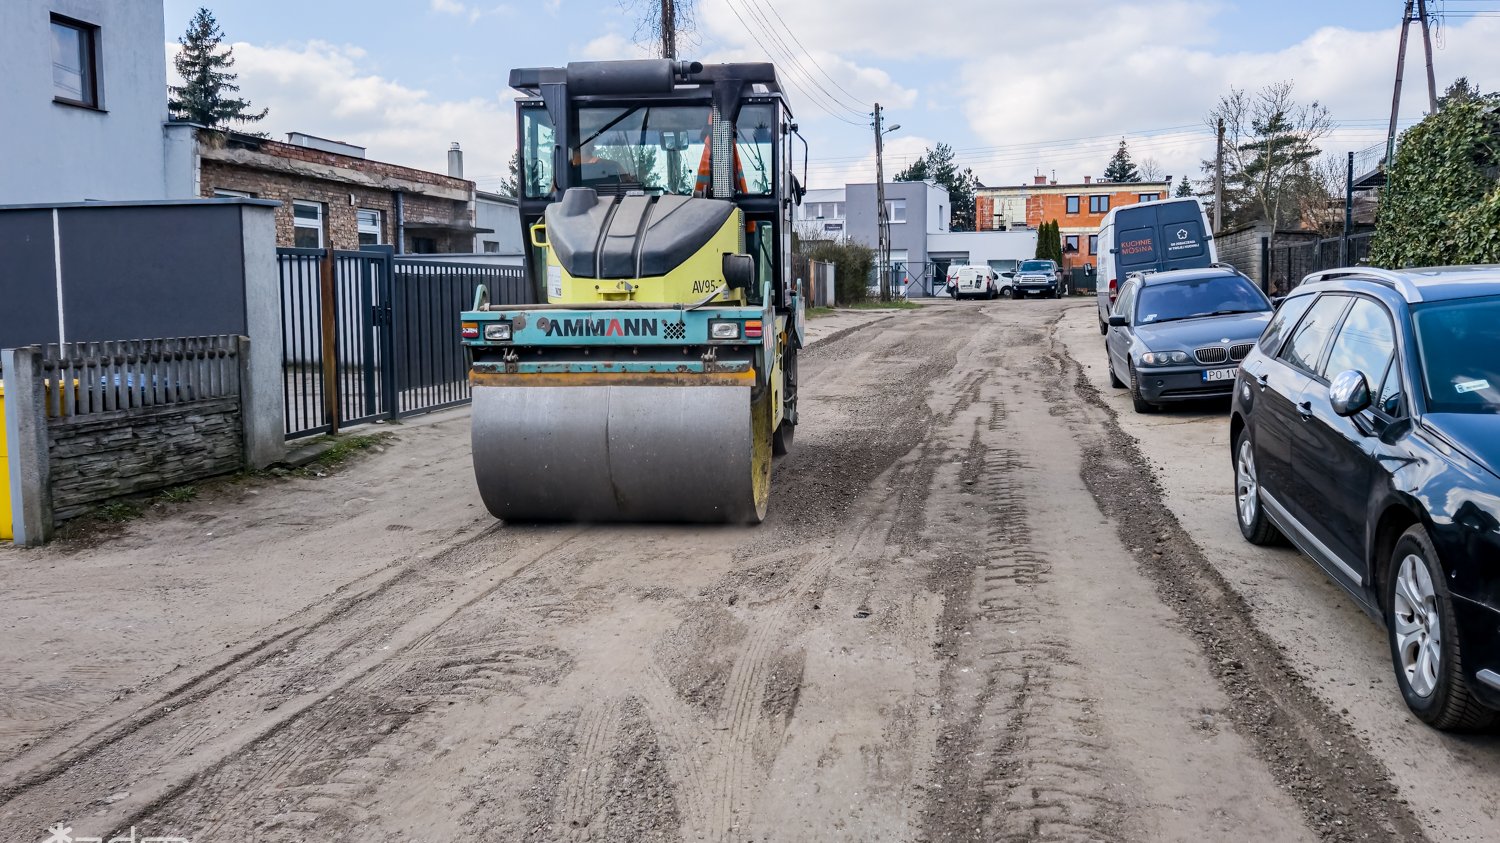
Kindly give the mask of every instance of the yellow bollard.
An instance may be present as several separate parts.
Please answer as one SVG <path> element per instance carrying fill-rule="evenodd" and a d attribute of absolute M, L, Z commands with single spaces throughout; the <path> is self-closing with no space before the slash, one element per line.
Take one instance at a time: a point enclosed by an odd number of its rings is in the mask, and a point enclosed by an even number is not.
<path fill-rule="evenodd" d="M 0 381 L 0 539 L 13 539 L 13 520 L 11 505 L 11 495 L 5 417 L 4 384 Z"/>

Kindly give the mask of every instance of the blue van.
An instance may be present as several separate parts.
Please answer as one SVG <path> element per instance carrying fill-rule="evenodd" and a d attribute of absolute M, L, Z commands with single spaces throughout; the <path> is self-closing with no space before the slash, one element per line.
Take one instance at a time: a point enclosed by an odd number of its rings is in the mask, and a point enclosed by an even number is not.
<path fill-rule="evenodd" d="M 1133 204 L 1113 208 L 1105 218 L 1098 233 L 1097 246 L 1098 272 L 1097 297 L 1100 334 L 1108 334 L 1107 321 L 1120 287 L 1130 274 L 1210 267 L 1218 260 L 1207 216 L 1200 201 L 1194 196 Z"/>

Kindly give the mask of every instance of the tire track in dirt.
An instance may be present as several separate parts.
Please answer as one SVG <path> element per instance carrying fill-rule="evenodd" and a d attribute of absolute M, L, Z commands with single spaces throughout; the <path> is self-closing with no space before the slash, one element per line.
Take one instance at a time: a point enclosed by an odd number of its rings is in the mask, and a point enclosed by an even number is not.
<path fill-rule="evenodd" d="M 57 805 L 89 805 L 110 792 L 114 782 L 131 782 L 130 794 L 89 819 L 75 817 L 80 835 L 92 827 L 107 832 L 136 823 L 206 777 L 211 777 L 285 730 L 298 728 L 306 714 L 314 717 L 331 696 L 342 707 L 351 691 L 371 682 L 388 681 L 402 663 L 391 659 L 432 639 L 433 631 L 467 606 L 583 534 L 581 529 L 540 531 L 540 543 L 494 561 L 471 559 L 472 545 L 456 547 L 356 598 L 292 641 L 198 696 L 163 708 L 158 717 L 125 730 L 106 743 L 84 753 L 65 768 L 18 788 L 3 806 L 0 835 L 11 838 L 53 821 Z M 166 757 L 161 751 L 175 735 L 198 729 L 196 749 L 188 756 Z M 294 745 L 272 754 L 270 780 L 298 753 Z M 286 686 L 288 675 L 304 675 L 310 665 L 321 679 L 312 688 Z M 389 641 L 383 649 L 373 649 L 373 641 Z"/>
<path fill-rule="evenodd" d="M 1334 713 L 1305 683 L 1266 634 L 1258 628 L 1252 611 L 1161 501 L 1164 493 L 1134 439 L 1120 427 L 1114 410 L 1102 400 L 1077 361 L 1066 355 L 1055 334 L 1061 313 L 1050 322 L 1044 355 L 1059 374 L 1054 389 L 1060 398 L 1086 408 L 1099 432 L 1095 440 L 1084 444 L 1083 478 L 1103 513 L 1114 522 L 1121 541 L 1133 551 L 1138 564 L 1206 656 L 1216 680 L 1233 703 L 1226 714 L 1264 762 L 1281 788 L 1295 798 L 1309 827 L 1329 840 L 1425 841 L 1425 830 L 1407 805 L 1398 799 L 1389 771 L 1354 732 L 1349 723 Z"/>

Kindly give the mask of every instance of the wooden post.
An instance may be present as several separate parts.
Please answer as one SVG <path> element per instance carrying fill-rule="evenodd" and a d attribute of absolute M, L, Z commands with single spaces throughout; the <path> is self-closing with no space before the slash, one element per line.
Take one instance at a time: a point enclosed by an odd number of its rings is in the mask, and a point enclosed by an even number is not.
<path fill-rule="evenodd" d="M 338 434 L 340 419 L 340 406 L 338 384 L 335 259 L 333 247 L 328 247 L 320 261 L 320 293 L 322 384 L 322 395 L 325 416 L 330 426 L 329 434 Z"/>
<path fill-rule="evenodd" d="M 51 537 L 53 528 L 47 419 L 47 401 L 42 372 L 43 347 L 33 346 L 5 350 L 1 364 L 6 374 L 5 419 L 9 458 L 10 477 L 0 479 L 10 484 L 14 543 L 23 546 L 39 546 Z M 53 377 L 60 393 L 59 376 Z"/>

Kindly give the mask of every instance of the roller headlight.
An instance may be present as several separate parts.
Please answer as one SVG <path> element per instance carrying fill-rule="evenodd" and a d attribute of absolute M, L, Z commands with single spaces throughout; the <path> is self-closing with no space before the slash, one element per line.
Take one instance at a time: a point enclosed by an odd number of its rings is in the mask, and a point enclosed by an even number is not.
<path fill-rule="evenodd" d="M 1143 366 L 1159 366 L 1182 365 L 1191 362 L 1191 357 L 1184 351 L 1166 351 L 1164 352 L 1145 352 L 1140 359 Z"/>
<path fill-rule="evenodd" d="M 710 323 L 710 338 L 714 340 L 734 340 L 740 338 L 740 324 L 736 321 L 714 321 Z"/>
<path fill-rule="evenodd" d="M 512 338 L 512 324 L 507 321 L 490 323 L 484 326 L 484 339 L 488 341 L 510 341 Z"/>

